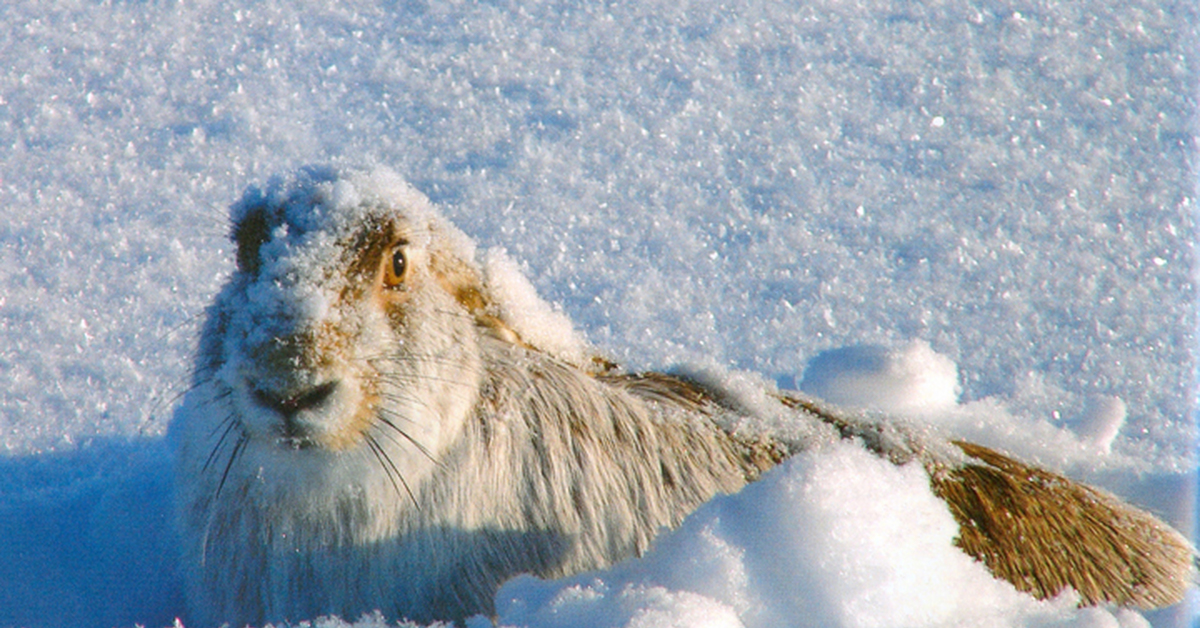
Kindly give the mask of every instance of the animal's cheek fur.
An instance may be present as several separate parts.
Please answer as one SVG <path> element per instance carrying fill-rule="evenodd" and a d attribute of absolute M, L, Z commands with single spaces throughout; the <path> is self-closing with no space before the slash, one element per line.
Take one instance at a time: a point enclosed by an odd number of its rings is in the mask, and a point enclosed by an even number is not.
<path fill-rule="evenodd" d="M 382 281 L 376 281 L 361 297 L 362 304 L 371 311 L 364 313 L 364 318 L 381 321 L 394 333 L 401 333 L 411 325 L 412 318 L 421 316 L 416 312 L 428 306 L 429 295 L 427 288 L 433 279 L 420 269 L 414 268 L 403 283 L 393 287 L 386 286 Z M 370 334 L 372 330 L 366 329 L 366 333 Z"/>

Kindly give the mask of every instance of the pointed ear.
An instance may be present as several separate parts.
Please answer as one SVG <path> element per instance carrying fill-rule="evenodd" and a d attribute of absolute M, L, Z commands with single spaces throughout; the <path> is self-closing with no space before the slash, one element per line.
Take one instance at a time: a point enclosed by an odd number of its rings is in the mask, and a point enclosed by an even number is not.
<path fill-rule="evenodd" d="M 484 329 L 495 337 L 511 344 L 528 347 L 519 334 L 500 318 L 499 308 L 495 303 L 483 282 L 481 274 L 475 265 L 449 252 L 438 250 L 430 251 L 429 264 L 430 268 L 439 285 L 461 306 L 475 319 L 476 325 Z"/>
<path fill-rule="evenodd" d="M 259 250 L 267 241 L 270 235 L 269 213 L 270 209 L 266 204 L 250 205 L 241 211 L 240 215 L 232 226 L 231 239 L 236 244 L 236 258 L 238 271 L 252 275 L 257 273 L 260 265 Z"/>

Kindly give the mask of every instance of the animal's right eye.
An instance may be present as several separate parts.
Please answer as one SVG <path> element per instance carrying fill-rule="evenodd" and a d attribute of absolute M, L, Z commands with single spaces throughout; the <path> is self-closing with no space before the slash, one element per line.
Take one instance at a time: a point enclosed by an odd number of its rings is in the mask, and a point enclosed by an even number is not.
<path fill-rule="evenodd" d="M 253 274 L 257 273 L 260 265 L 259 251 L 268 238 L 268 222 L 266 212 L 260 209 L 248 212 L 234 227 L 233 234 L 233 240 L 237 248 L 236 257 L 239 270 L 246 273 Z"/>

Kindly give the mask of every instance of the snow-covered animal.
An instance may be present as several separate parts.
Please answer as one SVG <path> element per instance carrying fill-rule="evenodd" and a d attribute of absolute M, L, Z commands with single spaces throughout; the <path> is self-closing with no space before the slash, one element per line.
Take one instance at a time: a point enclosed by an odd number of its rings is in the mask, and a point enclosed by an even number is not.
<path fill-rule="evenodd" d="M 1183 538 L 1158 520 L 1107 495 L 972 444 L 946 442 L 891 422 L 877 423 L 830 411 L 814 399 L 763 389 L 759 397 L 675 374 L 627 372 L 591 353 L 558 314 L 521 301 L 520 279 L 477 263 L 472 243 L 393 173 L 310 168 L 251 191 L 232 209 L 238 267 L 207 313 L 191 389 L 172 423 L 182 558 L 192 625 L 251 624 L 337 614 L 348 619 L 379 608 L 388 617 L 427 621 L 493 614 L 493 594 L 507 578 L 528 572 L 548 579 L 603 567 L 644 552 L 661 529 L 673 527 L 711 496 L 736 491 L 793 453 L 847 437 L 897 463 L 920 463 L 960 524 L 959 545 L 1001 577 L 1041 598 L 1073 586 L 1087 603 L 1151 606 L 1177 602 L 1188 583 L 1193 551 Z"/>

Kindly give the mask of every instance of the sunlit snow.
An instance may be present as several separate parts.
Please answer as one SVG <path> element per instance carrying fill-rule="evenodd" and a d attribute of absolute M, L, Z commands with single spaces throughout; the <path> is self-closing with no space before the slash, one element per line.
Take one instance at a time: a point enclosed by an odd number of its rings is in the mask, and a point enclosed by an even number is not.
<path fill-rule="evenodd" d="M 536 343 L 565 356 L 580 351 L 571 326 L 604 354 L 631 367 L 724 371 L 926 423 L 1103 486 L 1189 530 L 1195 511 L 1196 181 L 1194 147 L 1199 11 L 1193 2 L 1140 0 L 1067 2 L 854 0 L 711 2 L 307 2 L 13 0 L 0 7 L 0 208 L 0 615 L 0 626 L 171 625 L 185 608 L 174 564 L 166 423 L 186 381 L 198 320 L 233 265 L 228 209 L 248 187 L 312 164 L 384 165 L 409 181 L 477 243 L 481 265 L 504 286 L 513 324 L 546 332 Z M 842 446 L 800 456 L 737 495 L 716 498 L 640 560 L 556 583 L 517 578 L 497 598 L 502 626 L 1164 626 L 1197 624 L 1200 614 L 1184 606 L 1155 612 L 1075 608 L 1069 596 L 1042 604 L 1015 593 L 951 547 L 952 522 L 912 468 L 894 467 Z M 362 625 L 393 624 L 402 618 L 365 617 Z"/>

